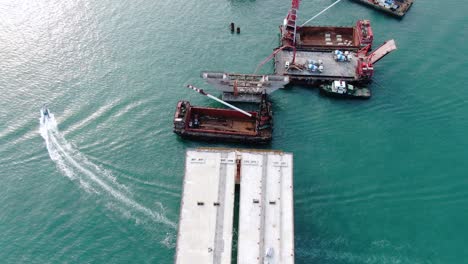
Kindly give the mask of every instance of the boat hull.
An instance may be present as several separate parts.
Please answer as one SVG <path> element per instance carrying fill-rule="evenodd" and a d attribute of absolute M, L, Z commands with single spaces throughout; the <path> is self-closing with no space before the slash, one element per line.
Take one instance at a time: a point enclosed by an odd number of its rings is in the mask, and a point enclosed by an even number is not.
<path fill-rule="evenodd" d="M 369 89 L 362 88 L 358 90 L 353 94 L 347 93 L 342 93 L 344 94 L 337 93 L 323 87 L 320 87 L 320 92 L 324 95 L 331 97 L 338 98 L 357 99 L 366 100 L 371 98 L 371 93 Z"/>
<path fill-rule="evenodd" d="M 272 117 L 271 103 L 266 100 L 266 95 L 264 95 L 260 104 L 259 112 L 249 112 L 250 116 L 245 115 L 237 111 L 226 109 L 201 107 L 193 106 L 187 101 L 179 101 L 177 105 L 176 112 L 174 116 L 174 128 L 173 132 L 184 138 L 216 142 L 234 142 L 250 144 L 268 144 L 272 139 L 273 122 Z"/>
<path fill-rule="evenodd" d="M 272 140 L 272 135 L 266 136 L 257 136 L 235 135 L 229 135 L 213 133 L 196 132 L 192 131 L 180 130 L 174 130 L 174 133 L 185 139 L 198 140 L 210 142 L 226 142 L 233 143 L 256 144 L 269 144 Z"/>

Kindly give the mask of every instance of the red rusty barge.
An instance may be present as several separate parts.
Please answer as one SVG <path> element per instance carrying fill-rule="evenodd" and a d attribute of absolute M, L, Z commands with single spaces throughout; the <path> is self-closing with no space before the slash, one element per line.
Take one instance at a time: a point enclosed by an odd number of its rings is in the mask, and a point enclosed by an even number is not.
<path fill-rule="evenodd" d="M 369 20 L 361 20 L 357 22 L 356 27 L 344 29 L 339 27 L 302 27 L 297 25 L 297 15 L 300 0 L 292 0 L 291 7 L 281 27 L 281 46 L 276 49 L 271 56 L 264 61 L 257 67 L 257 71 L 265 62 L 274 56 L 274 64 L 275 74 L 289 76 L 291 82 L 310 84 L 325 83 L 335 80 L 341 80 L 359 84 L 371 81 L 374 71 L 374 64 L 389 53 L 396 49 L 395 40 L 389 40 L 377 49 L 370 53 L 374 36 Z"/>
<path fill-rule="evenodd" d="M 234 142 L 256 144 L 268 144 L 272 139 L 272 133 L 273 127 L 271 103 L 267 101 L 265 93 L 262 98 L 258 112 L 247 112 L 251 115 L 250 117 L 238 111 L 234 110 L 193 106 L 187 101 L 179 101 L 174 118 L 174 132 L 182 137 L 207 141 Z"/>

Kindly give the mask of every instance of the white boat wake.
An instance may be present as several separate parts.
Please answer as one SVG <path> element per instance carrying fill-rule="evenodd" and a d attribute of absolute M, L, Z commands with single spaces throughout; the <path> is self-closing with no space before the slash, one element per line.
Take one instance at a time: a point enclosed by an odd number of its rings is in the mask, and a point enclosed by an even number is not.
<path fill-rule="evenodd" d="M 164 208 L 160 205 L 160 213 L 153 211 L 137 202 L 131 198 L 129 190 L 123 185 L 118 183 L 112 173 L 100 167 L 88 159 L 68 142 L 59 131 L 53 114 L 45 107 L 41 108 L 40 129 L 40 135 L 44 138 L 50 158 L 55 162 L 58 169 L 67 177 L 74 182 L 78 182 L 81 187 L 88 192 L 106 196 L 111 198 L 112 207 L 119 207 L 118 210 L 127 212 L 125 216 L 129 217 L 128 213 L 130 213 L 130 217 L 136 217 L 137 222 L 140 222 L 136 215 L 144 215 L 157 222 L 165 224 L 172 228 L 176 228 L 176 224 L 164 215 Z"/>

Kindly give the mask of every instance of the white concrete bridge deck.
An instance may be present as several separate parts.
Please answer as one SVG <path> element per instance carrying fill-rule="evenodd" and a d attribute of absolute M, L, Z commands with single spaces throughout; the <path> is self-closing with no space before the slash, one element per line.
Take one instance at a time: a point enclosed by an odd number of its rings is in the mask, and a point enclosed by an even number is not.
<path fill-rule="evenodd" d="M 192 263 L 206 263 L 231 264 L 233 221 L 236 177 L 240 175 L 240 194 L 237 263 L 241 264 L 268 263 L 287 264 L 294 262 L 293 179 L 293 159 L 292 154 L 274 151 L 223 149 L 192 149 L 187 151 L 183 194 L 181 207 L 175 263 L 185 264 Z"/>

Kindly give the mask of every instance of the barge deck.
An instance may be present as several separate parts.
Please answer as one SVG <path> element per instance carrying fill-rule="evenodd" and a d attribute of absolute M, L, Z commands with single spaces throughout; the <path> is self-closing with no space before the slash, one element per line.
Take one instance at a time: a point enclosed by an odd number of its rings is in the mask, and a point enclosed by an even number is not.
<path fill-rule="evenodd" d="M 282 45 L 294 45 L 297 49 L 308 50 L 314 50 L 331 51 L 336 49 L 345 50 L 351 50 L 356 51 L 368 45 L 372 46 L 373 40 L 373 32 L 369 20 L 357 20 L 355 27 L 335 26 L 307 26 L 297 27 L 296 31 L 295 42 L 291 43 L 288 39 L 282 38 Z M 286 29 L 280 26 L 280 30 L 281 36 Z"/>
<path fill-rule="evenodd" d="M 280 75 L 286 75 L 290 77 L 290 81 L 294 82 L 312 84 L 318 82 L 328 82 L 334 80 L 338 80 L 361 83 L 366 83 L 371 80 L 374 72 L 374 65 L 381 59 L 393 51 L 397 49 L 394 39 L 387 41 L 374 51 L 369 54 L 370 45 L 356 52 L 350 51 L 344 51 L 350 55 L 347 59 L 340 61 L 336 57 L 334 52 L 307 50 L 281 49 L 277 49 L 274 54 L 274 64 L 275 74 Z M 316 65 L 322 66 L 320 70 L 310 70 L 309 65 L 313 67 Z"/>
<path fill-rule="evenodd" d="M 267 101 L 265 93 L 261 101 L 258 112 L 245 112 L 245 114 L 235 110 L 216 108 L 212 108 L 193 106 L 187 101 L 179 101 L 177 105 L 176 112 L 174 116 L 174 132 L 180 136 L 186 138 L 208 141 L 213 141 L 234 142 L 256 144 L 268 144 L 272 139 L 272 133 L 273 125 L 271 103 Z"/>
<path fill-rule="evenodd" d="M 275 55 L 275 74 L 284 75 L 289 75 L 292 82 L 293 81 L 320 81 L 335 80 L 339 78 L 343 80 L 354 81 L 358 80 L 358 76 L 356 72 L 357 65 L 358 63 L 356 58 L 355 58 L 348 62 L 336 62 L 331 52 L 312 51 L 296 51 L 295 63 L 301 65 L 307 64 L 307 60 L 322 61 L 324 67 L 323 72 L 312 72 L 305 69 L 303 70 L 288 68 L 285 65 L 289 62 L 293 61 L 294 52 L 289 50 L 283 50 Z"/>

